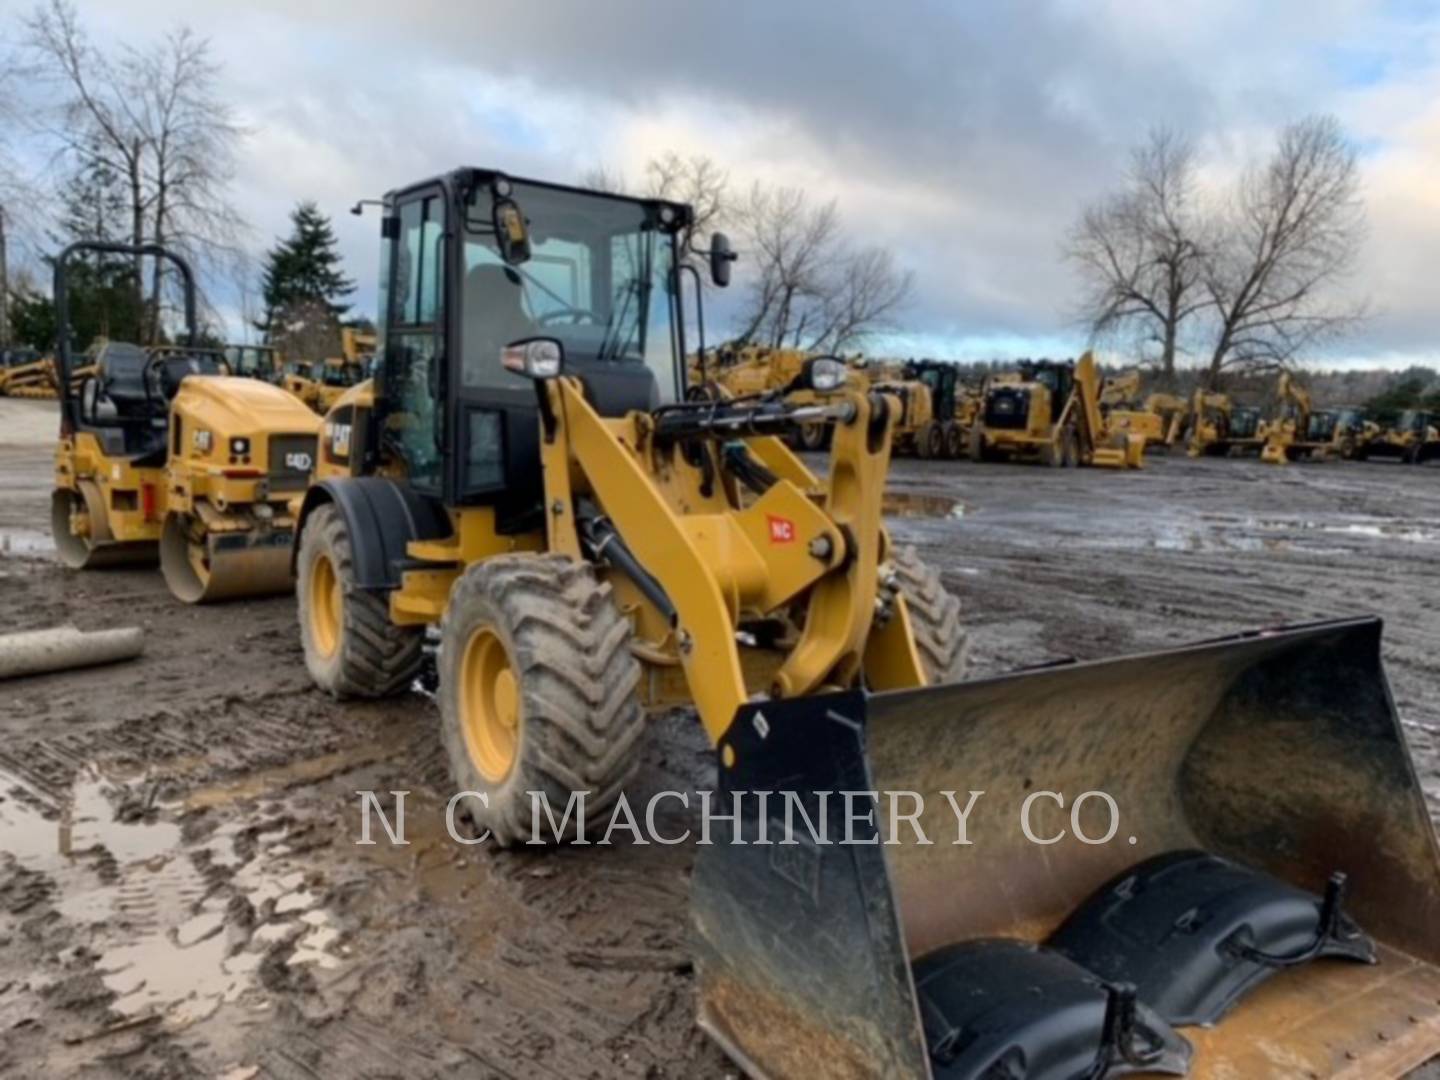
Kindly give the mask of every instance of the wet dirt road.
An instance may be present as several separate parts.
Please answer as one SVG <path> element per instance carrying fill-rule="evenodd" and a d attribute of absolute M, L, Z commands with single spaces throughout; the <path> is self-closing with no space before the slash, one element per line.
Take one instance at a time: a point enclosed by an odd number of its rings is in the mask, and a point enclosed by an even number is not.
<path fill-rule="evenodd" d="M 19 1076 L 248 1077 L 447 1076 L 718 1077 L 738 1071 L 697 1032 L 685 934 L 690 848 L 592 847 L 538 853 L 459 848 L 443 832 L 445 778 L 431 701 L 419 693 L 381 704 L 339 706 L 311 689 L 298 653 L 293 602 L 284 597 L 197 611 L 172 602 L 153 570 L 69 575 L 51 562 L 45 537 L 53 418 L 44 404 L 0 400 L 0 605 L 7 627 L 142 625 L 148 633 L 145 657 L 133 664 L 0 684 L 0 1072 Z M 1440 467 L 1336 464 L 1273 469 L 1252 462 L 1155 459 L 1141 475 L 900 461 L 893 470 L 892 529 L 938 565 L 967 608 L 980 673 L 1071 656 L 1094 659 L 1269 624 L 1377 611 L 1387 619 L 1386 659 L 1398 705 L 1440 821 L 1440 607 Z M 697 725 L 680 716 L 656 723 L 645 749 L 642 789 L 706 787 L 711 762 Z M 359 790 L 406 791 L 408 847 L 360 844 Z"/>

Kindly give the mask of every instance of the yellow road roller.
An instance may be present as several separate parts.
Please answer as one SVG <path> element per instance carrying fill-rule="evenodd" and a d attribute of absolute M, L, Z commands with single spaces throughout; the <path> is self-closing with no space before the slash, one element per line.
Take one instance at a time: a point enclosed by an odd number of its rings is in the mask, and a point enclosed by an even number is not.
<path fill-rule="evenodd" d="M 253 379 L 227 376 L 220 354 L 196 347 L 195 296 L 191 270 L 184 259 L 158 245 L 135 247 L 82 241 L 65 249 L 55 261 L 61 430 L 56 452 L 51 528 L 61 561 L 75 569 L 159 561 L 171 593 L 189 603 L 287 591 L 290 587 L 290 552 L 293 530 L 288 501 L 307 487 L 320 419 L 284 390 Z M 186 324 L 185 346 L 148 349 L 127 342 L 105 342 L 98 351 L 93 371 L 72 390 L 67 268 L 74 256 L 95 251 L 167 259 L 178 269 L 183 283 Z"/>

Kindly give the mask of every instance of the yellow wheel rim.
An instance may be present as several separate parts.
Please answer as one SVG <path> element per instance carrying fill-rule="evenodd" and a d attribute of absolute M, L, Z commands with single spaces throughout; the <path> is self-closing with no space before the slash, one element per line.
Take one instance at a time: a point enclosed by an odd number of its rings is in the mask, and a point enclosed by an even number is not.
<path fill-rule="evenodd" d="M 311 569 L 309 591 L 307 602 L 311 630 L 314 644 L 325 657 L 333 656 L 337 650 L 340 638 L 343 614 L 343 601 L 339 578 L 329 557 L 322 554 L 316 557 Z"/>
<path fill-rule="evenodd" d="M 473 632 L 465 646 L 459 672 L 458 702 L 461 728 L 471 761 L 486 780 L 495 783 L 504 780 L 514 765 L 520 736 L 521 712 L 518 682 L 504 643 L 492 628 L 480 627 Z"/>

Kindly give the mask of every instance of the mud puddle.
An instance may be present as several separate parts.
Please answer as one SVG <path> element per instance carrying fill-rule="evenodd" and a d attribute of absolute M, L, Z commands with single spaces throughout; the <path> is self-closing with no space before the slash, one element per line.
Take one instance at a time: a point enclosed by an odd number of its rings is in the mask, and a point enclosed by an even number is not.
<path fill-rule="evenodd" d="M 41 875 L 51 883 L 54 911 L 71 927 L 70 946 L 59 958 L 63 964 L 89 963 L 110 997 L 109 1009 L 126 1021 L 153 1022 L 162 1030 L 177 1031 L 208 1018 L 229 1004 L 247 1011 L 269 1008 L 269 996 L 259 975 L 263 964 L 339 968 L 347 951 L 339 928 L 323 903 L 323 882 L 288 855 L 285 827 L 257 831 L 255 818 L 244 814 L 189 842 L 181 822 L 182 803 L 163 803 L 155 797 L 161 787 L 155 774 L 105 771 L 93 765 L 83 769 L 57 807 L 10 773 L 0 772 L 0 869 Z"/>
<path fill-rule="evenodd" d="M 0 557 L 8 556 L 29 557 L 52 557 L 55 553 L 55 546 L 49 532 L 30 528 L 6 526 L 0 529 Z"/>
<path fill-rule="evenodd" d="M 885 493 L 882 502 L 882 514 L 890 517 L 957 520 L 965 518 L 967 510 L 965 503 L 959 499 L 946 495 L 898 490 L 890 490 Z"/>

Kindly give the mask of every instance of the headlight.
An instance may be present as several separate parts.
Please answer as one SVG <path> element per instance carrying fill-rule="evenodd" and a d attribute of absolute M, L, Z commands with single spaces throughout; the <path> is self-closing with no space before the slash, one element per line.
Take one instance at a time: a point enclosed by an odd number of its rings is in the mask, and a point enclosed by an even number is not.
<path fill-rule="evenodd" d="M 563 358 L 563 350 L 559 342 L 553 339 L 542 338 L 514 343 L 505 347 L 501 354 L 502 365 L 507 369 L 534 379 L 553 378 L 559 374 Z"/>
<path fill-rule="evenodd" d="M 810 362 L 809 380 L 812 389 L 818 392 L 830 392 L 838 389 L 845 384 L 847 374 L 844 362 L 831 358 L 817 358 Z"/>
<path fill-rule="evenodd" d="M 231 438 L 229 446 L 231 455 L 242 456 L 249 454 L 250 450 L 250 440 L 245 437 L 235 437 Z"/>

